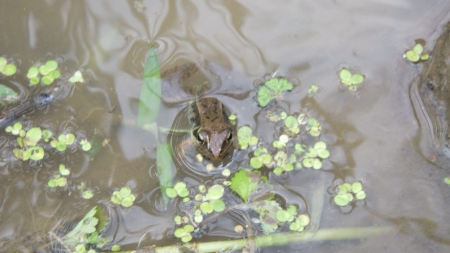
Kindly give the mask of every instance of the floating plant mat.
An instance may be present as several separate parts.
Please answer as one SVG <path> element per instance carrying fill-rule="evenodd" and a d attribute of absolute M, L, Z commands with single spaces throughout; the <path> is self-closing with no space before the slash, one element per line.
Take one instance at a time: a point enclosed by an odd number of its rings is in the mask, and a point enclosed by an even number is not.
<path fill-rule="evenodd" d="M 450 56 L 450 47 L 448 46 L 450 42 L 450 22 L 443 27 L 442 33 L 436 42 L 434 49 L 430 54 L 430 59 L 423 62 L 423 68 L 420 74 L 412 82 L 410 91 L 411 97 L 416 113 L 416 117 L 418 117 L 421 125 L 421 141 L 420 145 L 424 156 L 428 159 L 445 168 L 449 168 L 448 161 L 450 154 L 449 138 L 450 136 L 448 119 L 450 118 L 450 80 L 450 66 L 448 60 Z"/>

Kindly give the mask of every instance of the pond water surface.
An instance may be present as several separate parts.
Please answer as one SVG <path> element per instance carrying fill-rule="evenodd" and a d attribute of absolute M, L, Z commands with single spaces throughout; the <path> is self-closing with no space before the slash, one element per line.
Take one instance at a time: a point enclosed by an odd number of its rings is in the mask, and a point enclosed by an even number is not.
<path fill-rule="evenodd" d="M 177 202 L 171 201 L 166 211 L 161 197 L 155 163 L 157 142 L 152 134 L 133 125 L 137 113 L 146 53 L 153 43 L 156 47 L 159 62 L 163 71 L 186 61 L 196 62 L 201 58 L 213 63 L 221 79 L 221 87 L 211 94 L 220 99 L 238 118 L 238 126 L 249 125 L 267 145 L 273 141 L 280 126 L 268 122 L 264 117 L 267 109 L 261 109 L 255 101 L 258 82 L 272 76 L 283 76 L 294 82 L 296 88 L 268 110 L 284 110 L 289 113 L 306 113 L 322 122 L 322 138 L 329 146 L 331 156 L 320 170 L 304 169 L 277 176 L 269 173 L 270 181 L 285 201 L 300 206 L 301 211 L 311 214 L 317 186 L 323 186 L 321 214 L 311 226 L 318 229 L 364 227 L 390 227 L 389 232 L 352 240 L 320 241 L 261 248 L 261 252 L 444 252 L 450 251 L 450 230 L 449 213 L 450 187 L 443 182 L 449 171 L 434 164 L 420 148 L 421 132 L 409 95 L 410 81 L 420 73 L 421 64 L 413 64 L 402 58 L 403 53 L 414 45 L 416 39 L 424 39 L 427 43 L 425 49 L 431 51 L 443 25 L 450 21 L 450 2 L 445 0 L 417 1 L 356 0 L 308 1 L 96 1 L 17 0 L 0 2 L 0 55 L 15 61 L 19 70 L 13 77 L 1 77 L 0 82 L 21 92 L 22 101 L 49 89 L 41 84 L 31 88 L 26 75 L 28 68 L 37 62 L 56 58 L 63 76 L 57 84 L 67 88 L 67 93 L 52 104 L 18 120 L 28 127 L 39 125 L 57 132 L 73 132 L 79 137 L 104 141 L 95 157 L 74 148 L 63 153 L 53 152 L 41 162 L 17 161 L 10 150 L 16 139 L 7 133 L 1 133 L 0 191 L 0 252 L 32 252 L 32 246 L 38 244 L 37 235 L 43 236 L 63 222 L 78 220 L 96 204 L 109 212 L 110 224 L 105 234 L 125 250 L 137 249 L 138 244 L 163 246 L 180 243 L 173 235 L 175 227 L 173 216 L 180 213 Z M 241 168 L 248 168 L 249 151 L 237 151 L 210 174 L 195 162 L 177 163 L 174 182 L 183 180 L 192 186 L 201 183 L 210 185 L 220 179 L 220 168 L 227 166 L 234 172 Z M 194 242 L 236 239 L 246 236 L 233 231 L 236 224 L 246 225 L 246 218 L 239 212 L 228 212 L 207 225 L 206 234 Z M 337 207 L 332 200 L 333 187 L 344 181 L 362 181 L 368 198 L 346 209 Z M 363 74 L 366 78 L 355 93 L 339 84 L 338 71 L 344 67 Z M 129 186 L 137 197 L 133 207 L 123 208 L 109 202 L 112 192 L 124 186 Z M 187 103 L 163 106 L 158 124 L 169 129 Z M 67 187 L 51 189 L 46 185 L 62 163 L 71 168 Z M 68 84 L 64 81 L 77 70 L 82 70 L 86 83 Z M 77 186 L 84 182 L 95 196 L 89 200 L 82 199 Z M 321 91 L 313 96 L 307 95 L 311 84 L 317 84 Z M 255 237 L 263 234 L 255 228 Z"/>

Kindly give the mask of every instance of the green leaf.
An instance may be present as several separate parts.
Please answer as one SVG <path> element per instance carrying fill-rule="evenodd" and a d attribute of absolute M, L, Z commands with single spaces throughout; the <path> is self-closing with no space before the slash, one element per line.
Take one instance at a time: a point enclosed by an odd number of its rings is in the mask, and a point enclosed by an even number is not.
<path fill-rule="evenodd" d="M 78 222 L 76 226 L 68 233 L 61 239 L 70 247 L 74 247 L 79 244 L 80 241 L 84 241 L 88 234 L 94 233 L 95 231 L 100 232 L 101 229 L 97 230 L 98 225 L 99 225 L 101 220 L 105 220 L 106 219 L 102 214 L 99 208 L 95 206 L 84 216 L 82 220 Z"/>
<path fill-rule="evenodd" d="M 16 66 L 12 64 L 8 64 L 3 71 L 3 74 L 6 76 L 10 76 L 15 74 L 17 70 L 17 67 Z"/>
<path fill-rule="evenodd" d="M 208 189 L 207 198 L 211 200 L 215 199 L 213 200 L 219 199 L 223 196 L 224 192 L 224 187 L 221 185 L 214 185 Z"/>
<path fill-rule="evenodd" d="M 419 60 L 420 58 L 418 54 L 411 50 L 410 50 L 406 52 L 406 58 L 411 61 L 414 62 L 420 61 Z"/>
<path fill-rule="evenodd" d="M 59 169 L 61 175 L 66 176 L 70 174 L 70 170 L 66 168 L 64 164 L 60 164 Z"/>
<path fill-rule="evenodd" d="M 40 78 L 38 77 L 34 77 L 30 79 L 30 84 L 35 85 L 36 85 L 40 82 Z"/>
<path fill-rule="evenodd" d="M 350 200 L 347 194 L 339 194 L 335 196 L 334 199 L 335 204 L 339 206 L 343 206 L 341 207 L 348 205 L 348 204 L 350 201 Z"/>
<path fill-rule="evenodd" d="M 30 79 L 37 77 L 39 73 L 39 71 L 37 67 L 34 66 L 32 67 L 28 70 L 27 77 Z"/>
<path fill-rule="evenodd" d="M 288 211 L 282 210 L 278 210 L 276 214 L 276 217 L 279 222 L 286 222 L 291 216 Z"/>
<path fill-rule="evenodd" d="M 350 79 L 352 75 L 350 71 L 346 69 L 343 69 L 341 70 L 339 75 L 341 80 L 343 81 L 344 80 L 348 80 Z"/>
<path fill-rule="evenodd" d="M 211 199 L 210 204 L 212 208 L 215 212 L 221 212 L 225 210 L 226 206 L 224 202 L 222 200 L 218 199 L 219 200 L 212 200 Z"/>
<path fill-rule="evenodd" d="M 27 131 L 26 135 L 24 138 L 24 145 L 27 146 L 36 146 L 37 142 L 41 139 L 42 135 L 42 132 L 40 128 L 38 127 L 34 127 Z"/>
<path fill-rule="evenodd" d="M 87 190 L 82 193 L 82 198 L 85 199 L 91 199 L 94 195 L 92 191 L 91 190 Z"/>
<path fill-rule="evenodd" d="M 124 207 L 131 207 L 133 204 L 135 199 L 134 195 L 130 195 L 128 196 L 122 199 L 124 200 L 121 201 L 121 205 Z"/>
<path fill-rule="evenodd" d="M 159 64 L 157 58 L 156 52 L 153 46 L 152 46 L 147 54 L 143 77 L 143 84 L 141 88 L 137 119 L 135 124 L 139 127 L 143 127 L 145 124 L 149 124 L 154 123 L 158 115 L 161 102 L 161 84 L 160 69 Z"/>
<path fill-rule="evenodd" d="M 2 84 L 0 84 L 0 98 L 2 99 L 6 99 L 17 98 L 18 95 L 17 92 L 16 92 L 10 88 Z"/>
<path fill-rule="evenodd" d="M 237 193 L 244 201 L 244 202 L 248 202 L 249 195 L 258 187 L 258 184 L 252 181 L 248 174 L 249 173 L 244 170 L 240 170 L 239 172 L 235 173 L 231 180 L 231 182 L 230 189 Z"/>
<path fill-rule="evenodd" d="M 445 177 L 443 181 L 447 184 L 450 185 L 450 177 Z"/>
<path fill-rule="evenodd" d="M 123 198 L 128 197 L 131 193 L 131 189 L 128 187 L 122 187 L 119 192 L 120 192 L 120 196 Z"/>
<path fill-rule="evenodd" d="M 352 187 L 352 191 L 353 193 L 357 193 L 361 191 L 362 191 L 362 186 L 361 182 L 356 182 L 354 183 L 353 183 L 351 187 Z"/>
<path fill-rule="evenodd" d="M 270 103 L 269 102 L 275 97 L 272 95 L 272 93 L 267 87 L 263 86 L 263 88 L 262 86 L 258 92 L 257 97 L 257 101 L 260 106 L 263 107 L 268 106 L 266 105 Z"/>
<path fill-rule="evenodd" d="M 51 76 L 45 75 L 47 76 L 43 76 L 41 79 L 41 82 L 46 85 L 50 85 L 54 80 L 55 79 Z"/>
<path fill-rule="evenodd" d="M 45 141 L 48 142 L 49 140 L 52 136 L 52 132 L 49 130 L 43 130 L 42 133 L 42 135 Z"/>
<path fill-rule="evenodd" d="M 45 65 L 43 65 L 39 67 L 39 73 L 43 76 L 49 75 L 47 74 L 50 72 Z"/>
<path fill-rule="evenodd" d="M 413 49 L 413 50 L 417 55 L 421 55 L 423 51 L 423 46 L 420 44 L 416 44 Z"/>
<path fill-rule="evenodd" d="M 429 59 L 429 54 L 426 54 L 422 55 L 420 59 L 424 61 Z"/>
<path fill-rule="evenodd" d="M 160 188 L 166 208 L 168 203 L 169 198 L 166 194 L 166 188 L 171 187 L 173 184 L 172 179 L 174 178 L 173 173 L 173 162 L 171 152 L 171 148 L 169 144 L 159 144 L 157 147 L 157 159 L 156 157 L 157 172 Z"/>
<path fill-rule="evenodd" d="M 356 74 L 351 77 L 352 84 L 360 84 L 364 79 L 364 77 L 363 76 L 359 74 Z"/>
<path fill-rule="evenodd" d="M 48 74 L 54 79 L 56 79 L 60 77 L 61 75 L 60 71 L 56 70 L 53 71 Z"/>
<path fill-rule="evenodd" d="M 204 202 L 200 204 L 200 210 L 205 214 L 209 214 L 213 212 L 213 209 L 209 202 Z"/>
<path fill-rule="evenodd" d="M 3 57 L 0 57 L 0 67 L 3 66 L 5 66 L 7 64 L 7 60 Z"/>
<path fill-rule="evenodd" d="M 49 73 L 50 72 L 56 70 L 58 66 L 58 63 L 54 60 L 50 60 L 46 62 L 45 65 L 46 71 L 47 69 Z"/>

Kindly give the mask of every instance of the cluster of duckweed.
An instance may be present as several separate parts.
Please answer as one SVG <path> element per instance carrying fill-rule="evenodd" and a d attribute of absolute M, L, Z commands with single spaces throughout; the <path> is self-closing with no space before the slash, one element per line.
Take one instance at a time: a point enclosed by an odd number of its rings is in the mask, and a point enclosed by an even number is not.
<path fill-rule="evenodd" d="M 19 159 L 25 161 L 30 159 L 36 161 L 40 160 L 44 158 L 45 152 L 43 147 L 38 145 L 39 141 L 43 139 L 45 143 L 50 141 L 50 146 L 61 152 L 66 150 L 67 146 L 74 144 L 75 140 L 75 135 L 71 134 L 60 134 L 57 139 L 51 140 L 53 134 L 50 130 L 46 129 L 43 130 L 39 127 L 33 127 L 26 131 L 23 127 L 21 123 L 16 123 L 12 125 L 7 127 L 6 127 L 5 131 L 14 135 L 18 136 L 16 140 L 19 148 L 14 148 L 13 151 L 14 155 Z M 81 144 L 84 151 L 88 151 L 91 147 L 90 143 L 86 140 L 82 140 Z"/>
<path fill-rule="evenodd" d="M 353 74 L 348 70 L 344 68 L 339 72 L 339 76 L 342 84 L 346 85 L 350 91 L 356 91 L 357 87 L 358 84 L 362 83 L 363 79 L 364 81 L 364 76 L 360 74 Z"/>
<path fill-rule="evenodd" d="M 249 127 L 247 126 L 243 126 L 239 128 L 237 132 L 238 141 L 240 146 L 240 149 L 245 149 L 249 147 L 249 146 L 253 146 L 257 145 L 258 141 L 258 139 L 257 137 L 252 135 L 253 130 Z"/>
<path fill-rule="evenodd" d="M 0 57 L 0 73 L 6 76 L 10 76 L 15 74 L 17 70 L 17 69 L 16 65 L 12 64 L 13 63 L 8 63 L 7 59 L 3 57 Z"/>
<path fill-rule="evenodd" d="M 112 203 L 120 205 L 124 207 L 131 207 L 133 204 L 136 198 L 129 187 L 123 187 L 118 191 L 114 191 L 111 197 L 111 201 Z"/>
<path fill-rule="evenodd" d="M 236 125 L 236 123 L 237 118 L 236 114 L 233 114 L 229 115 L 228 119 L 229 119 L 231 124 L 234 125 Z"/>
<path fill-rule="evenodd" d="M 84 79 L 81 72 L 80 71 L 76 71 L 72 77 L 70 77 L 68 81 L 72 83 L 84 83 Z"/>
<path fill-rule="evenodd" d="M 315 84 L 313 84 L 313 86 L 312 84 L 308 90 L 308 94 L 312 95 L 319 92 L 319 87 Z"/>
<path fill-rule="evenodd" d="M 424 54 L 424 49 L 422 44 L 418 43 L 414 45 L 413 49 L 406 51 L 406 52 L 403 57 L 405 58 L 405 57 L 410 61 L 416 63 L 420 61 L 425 61 L 429 59 L 429 54 L 425 53 Z"/>
<path fill-rule="evenodd" d="M 63 187 L 67 184 L 67 177 L 70 173 L 70 171 L 64 164 L 60 164 L 59 168 L 59 172 L 54 175 L 53 178 L 48 181 L 48 185 L 50 188 Z"/>
<path fill-rule="evenodd" d="M 60 71 L 58 69 L 58 62 L 54 60 L 49 60 L 44 64 L 30 67 L 28 71 L 27 76 L 30 80 L 30 84 L 35 85 L 39 84 L 39 82 L 40 82 L 45 85 L 49 85 L 53 83 L 55 79 L 58 79 L 61 75 Z"/>
<path fill-rule="evenodd" d="M 366 194 L 363 189 L 362 184 L 361 182 L 354 182 L 353 184 L 345 183 L 337 185 L 335 189 L 336 194 L 333 199 L 335 204 L 342 207 L 346 206 L 351 203 L 358 200 L 363 200 L 366 198 Z"/>
<path fill-rule="evenodd" d="M 197 229 L 193 226 L 203 221 L 205 215 L 208 215 L 214 212 L 221 212 L 225 210 L 226 206 L 223 200 L 220 199 L 224 196 L 225 187 L 219 184 L 215 184 L 208 188 L 204 185 L 198 185 L 198 192 L 192 200 L 188 197 L 190 193 L 185 183 L 183 182 L 177 182 L 173 188 L 172 187 L 166 188 L 166 194 L 171 198 L 176 198 L 178 197 L 183 198 L 183 202 L 187 202 L 192 201 L 195 207 L 193 211 L 193 224 L 186 224 L 192 222 L 187 217 L 175 216 L 174 220 L 177 225 L 184 225 L 183 227 L 179 228 L 175 231 L 175 236 L 185 242 L 189 242 L 192 238 L 191 233 Z M 224 170 L 223 174 L 229 175 L 229 170 Z"/>

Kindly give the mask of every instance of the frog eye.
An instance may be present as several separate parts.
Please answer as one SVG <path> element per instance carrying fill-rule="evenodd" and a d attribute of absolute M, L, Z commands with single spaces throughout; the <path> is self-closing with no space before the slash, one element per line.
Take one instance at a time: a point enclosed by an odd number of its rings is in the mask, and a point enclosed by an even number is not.
<path fill-rule="evenodd" d="M 228 132 L 227 139 L 229 141 L 231 141 L 233 137 L 232 132 Z"/>
<path fill-rule="evenodd" d="M 194 130 L 194 135 L 198 142 L 200 142 L 202 145 L 205 144 L 205 140 L 203 136 L 201 134 L 199 130 Z"/>

